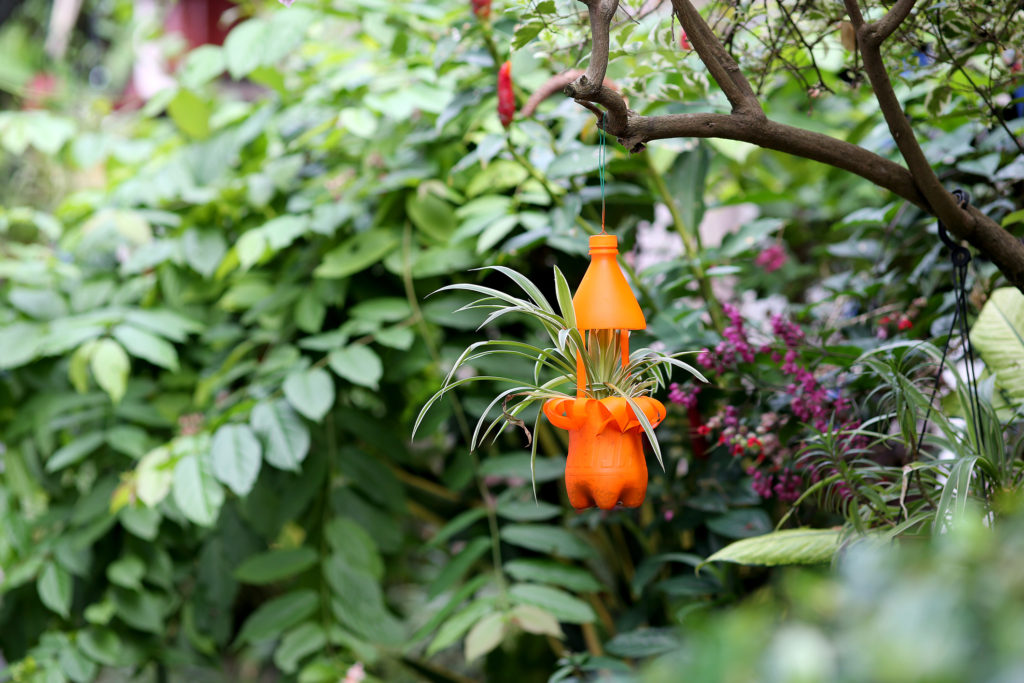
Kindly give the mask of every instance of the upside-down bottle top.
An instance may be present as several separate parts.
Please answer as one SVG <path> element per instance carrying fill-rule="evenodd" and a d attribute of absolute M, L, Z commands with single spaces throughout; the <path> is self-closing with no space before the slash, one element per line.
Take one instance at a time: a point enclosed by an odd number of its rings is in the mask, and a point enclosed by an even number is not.
<path fill-rule="evenodd" d="M 574 309 L 578 328 L 582 330 L 607 329 L 624 329 L 628 330 L 645 329 L 646 322 L 639 305 L 616 259 L 618 252 L 616 235 L 600 234 L 590 236 L 590 248 L 591 262 L 573 298 Z"/>

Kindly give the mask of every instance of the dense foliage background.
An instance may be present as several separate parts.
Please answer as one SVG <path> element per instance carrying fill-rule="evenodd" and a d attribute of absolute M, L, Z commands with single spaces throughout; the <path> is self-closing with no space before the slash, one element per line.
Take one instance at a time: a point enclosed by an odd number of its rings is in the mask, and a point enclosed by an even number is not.
<path fill-rule="evenodd" d="M 607 226 L 618 238 L 649 327 L 638 343 L 694 354 L 712 382 L 699 388 L 680 374 L 660 436 L 667 470 L 651 461 L 647 502 L 638 510 L 572 512 L 564 499 L 564 433 L 540 422 L 534 502 L 527 437 L 516 427 L 471 454 L 470 427 L 500 389 L 472 383 L 437 405 L 411 441 L 412 422 L 466 345 L 483 338 L 541 339 L 540 329 L 515 321 L 484 326 L 457 291 L 427 296 L 452 281 L 511 285 L 484 265 L 514 266 L 553 298 L 552 265 L 576 283 L 586 266 L 586 236 L 600 229 L 597 132 L 593 115 L 557 95 L 504 129 L 497 113 L 497 67 L 508 57 L 518 104 L 554 75 L 585 59 L 587 33 L 576 2 L 506 2 L 477 17 L 470 2 L 242 3 L 225 42 L 188 51 L 129 2 L 87 2 L 63 63 L 40 52 L 48 3 L 26 2 L 0 29 L 5 109 L 0 118 L 0 303 L 0 649 L 3 680 L 345 680 L 675 680 L 685 667 L 695 680 L 1012 680 L 1024 664 L 1012 633 L 1020 633 L 1020 525 L 1012 521 L 1020 479 L 1024 301 L 977 258 L 968 281 L 975 345 L 986 365 L 976 414 L 957 375 L 947 371 L 924 451 L 917 446 L 939 350 L 916 342 L 948 334 L 955 304 L 952 269 L 931 221 L 857 177 L 735 142 L 666 140 L 633 157 L 608 146 Z M 903 100 L 943 178 L 1012 230 L 1024 221 L 1024 159 L 1012 96 L 1021 54 L 950 42 L 970 58 L 951 67 L 924 33 L 908 36 L 890 55 Z M 759 54 L 753 37 L 766 28 L 752 17 L 736 49 L 766 67 L 760 87 L 775 116 L 894 155 L 884 124 L 856 73 L 837 26 L 811 10 L 799 19 L 823 33 L 813 66 L 798 53 Z M 664 9 L 619 24 L 609 73 L 642 112 L 684 111 L 722 104 Z M 135 108 L 125 94 L 139 42 L 174 56 L 173 83 Z M 778 526 L 821 529 L 810 537 L 732 546 Z M 475 372 L 528 375 L 531 368 L 480 358 Z M 822 68 L 830 91 L 811 92 L 798 74 Z M 835 563 L 797 572 L 755 566 L 817 560 Z M 966 80 L 1000 95 L 998 115 Z M 1020 10 L 1009 9 L 1010 37 L 1023 30 Z"/>

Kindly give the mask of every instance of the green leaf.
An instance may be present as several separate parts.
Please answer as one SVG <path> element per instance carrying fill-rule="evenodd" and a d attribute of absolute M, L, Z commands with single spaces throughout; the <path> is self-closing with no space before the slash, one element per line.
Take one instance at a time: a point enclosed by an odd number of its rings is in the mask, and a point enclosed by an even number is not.
<path fill-rule="evenodd" d="M 541 525 L 511 524 L 503 527 L 500 533 L 501 539 L 505 542 L 539 552 L 570 558 L 585 558 L 594 556 L 594 550 L 590 545 L 569 531 L 560 527 Z"/>
<path fill-rule="evenodd" d="M 383 373 L 383 366 L 379 357 L 373 350 L 364 345 L 352 345 L 345 348 L 333 351 L 329 354 L 328 361 L 332 370 L 341 377 L 355 384 L 377 389 Z"/>
<path fill-rule="evenodd" d="M 313 421 L 320 422 L 334 404 L 335 396 L 334 384 L 331 377 L 325 370 L 318 368 L 295 371 L 288 375 L 283 384 L 283 388 L 285 396 L 294 408 L 300 413 Z"/>
<path fill-rule="evenodd" d="M 509 589 L 510 596 L 519 602 L 540 607 L 548 611 L 561 621 L 571 623 L 589 623 L 596 620 L 596 615 L 590 605 L 583 601 L 560 589 L 536 584 L 521 583 L 513 586 Z"/>
<path fill-rule="evenodd" d="M 306 426 L 285 400 L 278 400 L 271 402 L 263 402 L 254 407 L 251 414 L 251 426 L 264 444 L 264 456 L 267 462 L 280 469 L 297 471 L 308 453 L 310 445 L 310 436 Z"/>
<path fill-rule="evenodd" d="M 377 580 L 367 572 L 350 564 L 343 553 L 335 552 L 323 566 L 324 574 L 336 598 L 332 605 L 335 616 L 349 629 L 357 635 L 370 641 L 385 644 L 396 644 L 404 641 L 404 630 L 401 625 L 388 610 L 384 603 L 382 590 Z"/>
<path fill-rule="evenodd" d="M 154 634 L 162 634 L 166 626 L 164 617 L 167 606 L 164 600 L 157 595 L 148 591 L 130 590 L 117 588 L 113 592 L 114 601 L 117 615 L 127 624 L 137 629 Z"/>
<path fill-rule="evenodd" d="M 426 653 L 428 657 L 454 644 L 483 616 L 493 612 L 494 608 L 491 600 L 483 599 L 474 602 L 445 621 L 439 629 L 434 639 L 428 647 Z"/>
<path fill-rule="evenodd" d="M 606 643 L 606 648 L 609 653 L 618 657 L 631 658 L 644 658 L 679 650 L 682 644 L 676 630 L 671 628 L 646 628 L 618 634 Z"/>
<path fill-rule="evenodd" d="M 94 339 L 83 344 L 76 349 L 70 358 L 68 372 L 70 382 L 77 392 L 84 395 L 88 390 L 89 385 L 88 378 L 88 371 L 90 360 L 98 342 Z"/>
<path fill-rule="evenodd" d="M 182 244 L 183 252 L 186 262 L 197 272 L 207 278 L 211 278 L 227 253 L 227 247 L 224 237 L 220 232 L 213 230 L 203 230 L 191 227 L 182 237 Z M 208 46 L 203 46 L 189 54 L 193 55 L 198 51 Z"/>
<path fill-rule="evenodd" d="M 262 63 L 262 55 L 268 42 L 272 40 L 272 30 L 262 19 L 250 19 L 235 27 L 228 35 L 224 42 L 224 56 L 227 69 L 232 78 L 237 80 L 247 75 Z"/>
<path fill-rule="evenodd" d="M 169 449 L 165 447 L 160 447 L 151 451 L 141 459 L 136 470 L 136 492 L 140 500 L 149 507 L 153 507 L 160 503 L 170 492 L 173 480 L 173 466 Z"/>
<path fill-rule="evenodd" d="M 326 314 L 326 306 L 313 289 L 308 289 L 302 293 L 295 306 L 295 323 L 303 331 L 314 335 L 321 330 Z"/>
<path fill-rule="evenodd" d="M 497 507 L 498 515 L 514 521 L 541 521 L 559 516 L 563 510 L 558 506 L 540 501 L 533 502 L 519 501 L 501 501 Z"/>
<path fill-rule="evenodd" d="M 210 131 L 209 121 L 211 110 L 209 103 L 190 90 L 181 89 L 169 103 L 167 109 L 169 116 L 181 130 L 189 136 L 196 139 L 204 139 L 209 135 Z"/>
<path fill-rule="evenodd" d="M 469 543 L 454 557 L 449 561 L 428 588 L 428 598 L 433 598 L 450 588 L 482 557 L 491 549 L 491 537 L 479 537 L 474 539 Z"/>
<path fill-rule="evenodd" d="M 602 591 L 603 587 L 588 570 L 570 565 L 561 564 L 552 560 L 536 559 L 518 559 L 504 563 L 504 571 L 517 580 L 556 585 L 581 593 Z"/>
<path fill-rule="evenodd" d="M 558 620 L 552 613 L 534 605 L 522 604 L 513 608 L 509 614 L 510 621 L 529 633 L 554 636 L 561 639 L 564 635 Z"/>
<path fill-rule="evenodd" d="M 384 574 L 384 565 L 373 537 L 366 530 L 353 520 L 345 517 L 336 517 L 329 522 L 325 530 L 326 537 L 329 545 L 335 552 L 344 552 L 345 558 L 348 565 L 356 569 L 364 571 L 378 581 L 382 579 Z"/>
<path fill-rule="evenodd" d="M 40 353 L 42 344 L 45 334 L 42 327 L 35 324 L 17 322 L 0 329 L 0 347 L 3 351 L 0 355 L 0 370 L 14 368 L 24 364 L 33 359 Z"/>
<path fill-rule="evenodd" d="M 55 472 L 79 462 L 105 442 L 105 432 L 91 432 L 91 433 L 76 437 L 66 445 L 54 452 L 46 464 L 46 471 Z"/>
<path fill-rule="evenodd" d="M 448 202 L 431 193 L 415 193 L 408 195 L 406 203 L 406 209 L 410 219 L 418 229 L 440 243 L 446 243 L 457 222 L 454 210 Z"/>
<path fill-rule="evenodd" d="M 98 384 L 110 397 L 114 403 L 119 403 L 126 390 L 130 367 L 130 363 L 127 353 L 116 341 L 108 338 L 98 341 L 92 355 L 90 365 L 94 376 Z"/>
<path fill-rule="evenodd" d="M 745 538 L 768 533 L 772 528 L 771 520 L 764 511 L 758 508 L 744 508 L 731 510 L 720 516 L 708 520 L 707 525 L 710 530 L 725 537 L 734 538 Z"/>
<path fill-rule="evenodd" d="M 161 338 L 150 333 L 129 325 L 119 325 L 112 330 L 112 336 L 132 355 L 174 372 L 179 371 L 179 363 L 177 353 L 173 345 Z"/>
<path fill-rule="evenodd" d="M 210 45 L 202 45 L 190 51 L 178 72 L 178 77 L 181 83 L 190 88 L 198 88 L 220 75 L 226 68 L 224 51 L 220 46 Z"/>
<path fill-rule="evenodd" d="M 72 598 L 72 578 L 69 572 L 53 562 L 48 562 L 44 567 L 37 580 L 37 592 L 43 604 L 49 609 L 65 618 L 69 618 Z"/>
<path fill-rule="evenodd" d="M 251 229 L 242 234 L 235 245 L 235 251 L 237 255 L 239 266 L 243 271 L 247 270 L 260 261 L 267 249 L 267 240 L 265 234 L 259 229 Z"/>
<path fill-rule="evenodd" d="M 309 588 L 291 592 L 265 602 L 246 620 L 237 639 L 238 643 L 254 643 L 279 636 L 285 631 L 299 624 L 316 612 L 319 603 L 319 599 L 316 592 Z"/>
<path fill-rule="evenodd" d="M 507 631 L 507 624 L 506 615 L 499 613 L 495 613 L 486 616 L 476 623 L 468 633 L 465 640 L 465 660 L 470 662 L 486 654 L 496 648 L 502 641 Z"/>
<path fill-rule="evenodd" d="M 317 552 L 308 546 L 288 549 L 273 550 L 249 557 L 235 570 L 234 577 L 243 583 L 254 584 L 267 584 L 299 574 L 316 564 L 318 557 Z"/>
<path fill-rule="evenodd" d="M 79 632 L 76 641 L 79 648 L 94 661 L 104 666 L 116 666 L 120 660 L 119 653 L 123 644 L 115 631 L 105 628 L 89 628 Z"/>
<path fill-rule="evenodd" d="M 220 508 L 224 501 L 224 491 L 210 471 L 203 458 L 194 453 L 183 456 L 174 468 L 173 481 L 173 495 L 175 501 L 187 519 L 201 526 L 212 526 L 219 514 Z"/>
<path fill-rule="evenodd" d="M 361 271 L 382 259 L 399 245 L 400 239 L 391 232 L 379 229 L 361 233 L 349 239 L 325 255 L 322 262 L 314 271 L 314 276 L 321 278 L 344 278 Z"/>
<path fill-rule="evenodd" d="M 129 589 L 140 589 L 142 579 L 147 571 L 144 562 L 136 555 L 127 555 L 110 564 L 106 571 L 107 578 L 114 584 Z"/>
<path fill-rule="evenodd" d="M 1012 399 L 1017 404 L 1024 403 L 1024 294 L 1014 287 L 1003 287 L 995 290 L 983 307 L 970 333 L 970 340 L 989 370 L 995 374 L 997 383 Z"/>
<path fill-rule="evenodd" d="M 211 445 L 212 469 L 217 479 L 229 487 L 236 495 L 245 496 L 252 490 L 261 468 L 262 458 L 262 447 L 249 425 L 237 424 L 228 424 L 220 427 L 214 435 Z"/>
<path fill-rule="evenodd" d="M 299 662 L 306 657 L 324 648 L 327 643 L 327 634 L 322 626 L 313 622 L 304 622 L 285 634 L 274 653 L 274 664 L 286 674 L 293 674 L 298 668 Z"/>
<path fill-rule="evenodd" d="M 708 557 L 705 562 L 725 561 L 739 564 L 772 566 L 790 564 L 813 564 L 830 562 L 839 548 L 840 531 L 832 529 L 804 529 L 783 530 L 734 542 Z"/>

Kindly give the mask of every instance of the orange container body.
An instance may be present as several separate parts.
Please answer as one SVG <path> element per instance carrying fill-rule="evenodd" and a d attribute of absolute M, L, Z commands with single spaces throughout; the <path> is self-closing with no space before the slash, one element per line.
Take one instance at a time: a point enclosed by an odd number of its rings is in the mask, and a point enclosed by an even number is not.
<path fill-rule="evenodd" d="M 595 506 L 605 510 L 612 509 L 618 504 L 631 508 L 641 505 L 645 497 L 648 479 L 643 447 L 643 429 L 627 400 L 618 396 L 600 399 L 578 398 L 558 398 L 548 400 L 542 409 L 552 425 L 569 431 L 569 451 L 565 475 L 569 503 L 577 510 Z M 636 397 L 634 401 L 653 427 L 659 424 L 667 414 L 663 403 L 649 397 Z"/>

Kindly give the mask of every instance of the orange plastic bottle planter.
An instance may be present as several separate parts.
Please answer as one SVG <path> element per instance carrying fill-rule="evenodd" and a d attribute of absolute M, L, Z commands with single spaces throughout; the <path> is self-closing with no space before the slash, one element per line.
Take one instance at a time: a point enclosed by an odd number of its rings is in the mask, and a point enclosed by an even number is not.
<path fill-rule="evenodd" d="M 569 449 L 565 475 L 566 487 L 570 503 L 576 510 L 596 506 L 602 509 L 613 509 L 619 502 L 625 507 L 639 507 L 644 500 L 649 479 L 643 449 L 642 426 L 625 398 L 609 397 L 601 399 L 577 398 L 551 399 L 544 404 L 544 413 L 553 425 L 569 431 Z M 665 418 L 666 410 L 662 403 L 650 397 L 638 397 L 633 399 L 654 428 Z"/>
<path fill-rule="evenodd" d="M 565 476 L 568 497 L 573 507 L 579 509 L 595 506 L 609 510 L 620 503 L 626 507 L 637 507 L 644 501 L 647 484 L 647 470 L 643 452 L 642 427 L 627 399 L 621 397 L 591 398 L 586 395 L 587 379 L 582 356 L 577 355 L 577 398 L 555 398 L 546 402 L 542 411 L 553 425 L 569 431 L 569 450 Z M 629 355 L 628 340 L 629 330 L 645 329 L 646 322 L 638 303 L 617 262 L 617 238 L 613 235 L 601 234 L 590 237 L 591 262 L 573 299 L 573 305 L 578 329 L 583 332 L 598 330 L 620 331 L 621 365 L 627 366 Z M 633 400 L 654 427 L 664 419 L 666 412 L 664 405 L 651 397 L 637 397 Z"/>

